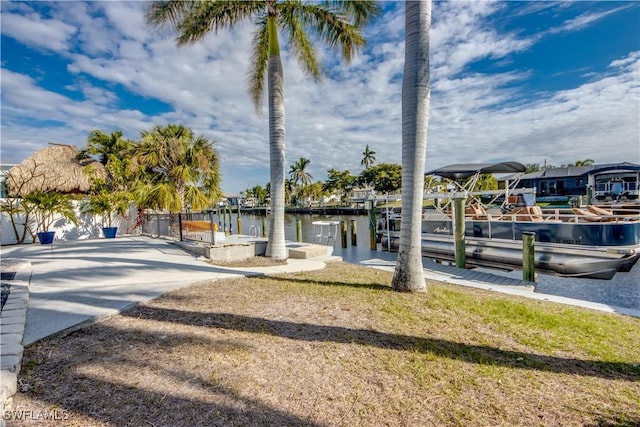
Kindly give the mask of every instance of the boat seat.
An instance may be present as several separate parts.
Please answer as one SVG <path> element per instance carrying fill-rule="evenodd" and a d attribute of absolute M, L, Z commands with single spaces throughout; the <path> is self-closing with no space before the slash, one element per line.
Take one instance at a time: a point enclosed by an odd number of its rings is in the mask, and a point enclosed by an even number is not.
<path fill-rule="evenodd" d="M 592 205 L 588 205 L 587 204 L 586 209 L 592 213 L 598 215 L 603 215 L 612 216 L 613 212 L 609 210 L 601 208 L 597 206 Z"/>
<path fill-rule="evenodd" d="M 488 214 L 485 208 L 477 203 L 474 203 L 467 206 L 465 210 L 465 215 L 477 220 L 484 220 L 488 219 Z"/>
<path fill-rule="evenodd" d="M 515 215 L 516 221 L 524 221 L 539 222 L 544 221 L 544 219 L 541 208 L 538 206 L 525 206 L 521 207 L 517 207 L 507 214 L 511 215 Z"/>
<path fill-rule="evenodd" d="M 573 213 L 583 220 L 590 222 L 607 222 L 614 221 L 617 219 L 614 217 L 609 217 L 598 215 L 588 210 L 577 208 L 572 208 Z"/>

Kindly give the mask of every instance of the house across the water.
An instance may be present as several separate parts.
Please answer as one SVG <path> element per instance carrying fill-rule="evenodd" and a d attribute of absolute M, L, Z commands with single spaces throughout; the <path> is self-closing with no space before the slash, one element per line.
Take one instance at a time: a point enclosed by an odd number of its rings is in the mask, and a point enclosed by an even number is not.
<path fill-rule="evenodd" d="M 517 188 L 536 188 L 536 198 L 541 201 L 548 200 L 558 201 L 580 196 L 590 197 L 597 201 L 606 202 L 604 201 L 638 200 L 640 193 L 640 165 L 627 162 L 622 163 L 564 167 L 546 169 L 526 174 L 520 176 Z M 513 180 L 515 176 L 500 178 L 500 181 Z"/>

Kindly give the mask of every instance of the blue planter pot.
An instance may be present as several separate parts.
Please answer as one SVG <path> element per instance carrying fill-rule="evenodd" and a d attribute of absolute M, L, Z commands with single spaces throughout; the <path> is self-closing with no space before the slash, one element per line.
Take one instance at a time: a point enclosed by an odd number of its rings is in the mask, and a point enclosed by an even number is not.
<path fill-rule="evenodd" d="M 105 227 L 102 229 L 105 238 L 115 238 L 117 231 L 117 227 Z"/>
<path fill-rule="evenodd" d="M 37 235 L 39 240 L 41 244 L 52 244 L 55 235 L 55 231 L 48 231 L 44 232 L 38 232 Z"/>

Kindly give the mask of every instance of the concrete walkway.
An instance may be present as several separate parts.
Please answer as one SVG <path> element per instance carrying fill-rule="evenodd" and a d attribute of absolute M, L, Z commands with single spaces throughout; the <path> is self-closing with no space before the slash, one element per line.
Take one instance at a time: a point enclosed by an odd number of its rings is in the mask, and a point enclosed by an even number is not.
<path fill-rule="evenodd" d="M 140 302 L 156 298 L 170 291 L 204 281 L 259 275 L 286 273 L 317 270 L 325 267 L 326 262 L 340 257 L 323 256 L 310 259 L 289 259 L 286 265 L 256 268 L 226 268 L 210 265 L 184 251 L 170 241 L 143 237 L 120 237 L 116 239 L 102 239 L 66 242 L 56 242 L 52 245 L 25 245 L 0 247 L 0 254 L 4 265 L 10 259 L 22 262 L 20 272 L 12 281 L 11 294 L 0 317 L 2 370 L 0 404 L 9 396 L 15 393 L 23 347 L 46 337 L 70 331 L 82 325 L 119 312 Z M 640 317 L 640 310 L 625 309 L 601 304 L 536 293 L 532 283 L 502 276 L 425 262 L 425 278 L 465 286 L 470 286 L 490 290 Z M 396 262 L 378 259 L 360 261 L 362 265 L 392 271 Z"/>

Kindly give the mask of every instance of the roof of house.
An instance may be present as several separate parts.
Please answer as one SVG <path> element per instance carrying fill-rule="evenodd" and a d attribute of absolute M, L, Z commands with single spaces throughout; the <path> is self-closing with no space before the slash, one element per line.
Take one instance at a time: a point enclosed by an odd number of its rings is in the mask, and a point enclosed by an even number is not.
<path fill-rule="evenodd" d="M 640 165 L 627 162 L 615 163 L 595 165 L 562 167 L 546 169 L 525 174 L 519 176 L 520 180 L 533 179 L 548 179 L 559 178 L 580 177 L 596 173 L 600 173 L 610 171 L 640 171 Z M 510 177 L 505 177 L 500 180 L 513 179 L 513 175 Z"/>

